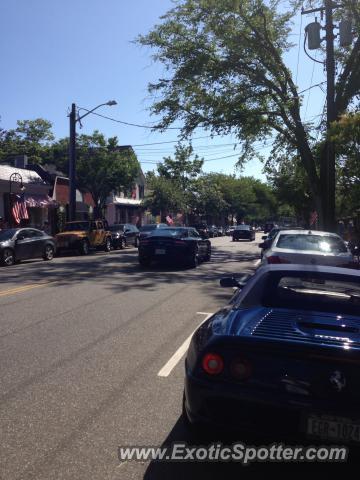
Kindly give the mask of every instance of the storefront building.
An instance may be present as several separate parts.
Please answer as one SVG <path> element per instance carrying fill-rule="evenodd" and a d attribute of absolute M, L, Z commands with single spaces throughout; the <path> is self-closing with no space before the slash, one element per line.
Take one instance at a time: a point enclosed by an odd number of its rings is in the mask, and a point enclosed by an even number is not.
<path fill-rule="evenodd" d="M 0 165 L 0 215 L 9 227 L 28 226 L 38 228 L 42 228 L 46 222 L 51 222 L 56 204 L 49 195 L 51 189 L 51 185 L 45 181 L 35 172 L 31 170 L 4 165 Z M 18 217 L 14 208 L 16 204 L 21 205 L 21 213 Z"/>

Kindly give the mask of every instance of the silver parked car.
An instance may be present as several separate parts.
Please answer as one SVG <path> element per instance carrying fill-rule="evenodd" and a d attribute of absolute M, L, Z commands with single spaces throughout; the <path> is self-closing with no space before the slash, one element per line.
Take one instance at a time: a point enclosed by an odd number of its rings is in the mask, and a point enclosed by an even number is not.
<path fill-rule="evenodd" d="M 262 264 L 302 264 L 323 265 L 350 268 L 357 268 L 358 264 L 356 263 L 353 255 L 348 248 L 342 238 L 335 234 L 326 232 L 305 230 L 282 230 L 278 232 L 269 249 L 264 252 Z"/>

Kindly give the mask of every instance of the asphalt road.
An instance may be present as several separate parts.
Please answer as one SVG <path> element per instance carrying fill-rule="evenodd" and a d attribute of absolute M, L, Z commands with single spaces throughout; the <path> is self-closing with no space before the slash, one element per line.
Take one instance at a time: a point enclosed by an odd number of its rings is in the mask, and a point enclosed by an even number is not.
<path fill-rule="evenodd" d="M 226 466 L 239 479 L 241 466 L 202 464 L 119 462 L 117 454 L 118 446 L 137 445 L 165 445 L 177 440 L 189 441 L 181 419 L 181 403 L 183 384 L 183 357 L 169 365 L 169 361 L 203 319 L 230 299 L 231 291 L 218 287 L 218 280 L 224 274 L 252 271 L 259 257 L 257 242 L 231 242 L 228 236 L 212 240 L 213 259 L 196 269 L 153 268 L 142 270 L 137 264 L 137 250 L 132 248 L 107 254 L 100 252 L 86 257 L 66 256 L 50 262 L 33 261 L 0 270 L 0 428 L 1 432 L 0 475 L 1 480 L 46 480 L 135 479 L 217 478 L 223 476 Z M 166 376 L 157 375 L 166 366 Z"/>

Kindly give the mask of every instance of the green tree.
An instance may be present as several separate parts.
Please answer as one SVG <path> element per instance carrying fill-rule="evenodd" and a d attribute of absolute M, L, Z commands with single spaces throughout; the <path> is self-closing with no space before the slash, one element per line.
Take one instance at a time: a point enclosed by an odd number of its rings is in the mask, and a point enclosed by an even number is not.
<path fill-rule="evenodd" d="M 145 205 L 155 214 L 162 213 L 163 217 L 166 213 L 180 211 L 187 214 L 191 207 L 192 193 L 195 180 L 199 176 L 204 161 L 196 155 L 192 158 L 193 154 L 193 149 L 191 145 L 187 146 L 180 144 L 175 147 L 174 158 L 170 157 L 165 157 L 162 163 L 158 163 L 157 168 L 157 173 L 153 172 L 147 175 L 148 186 L 150 191 L 145 201 Z"/>
<path fill-rule="evenodd" d="M 0 161 L 10 159 L 15 156 L 24 155 L 28 156 L 29 163 L 43 163 L 48 157 L 51 146 L 51 142 L 55 139 L 52 130 L 52 123 L 42 118 L 32 120 L 17 120 L 17 128 L 8 130 L 0 129 Z"/>
<path fill-rule="evenodd" d="M 76 164 L 76 179 L 78 187 L 90 192 L 94 201 L 96 209 L 95 215 L 100 217 L 106 205 L 106 201 L 111 192 L 128 189 L 132 187 L 135 179 L 140 170 L 140 166 L 136 156 L 132 149 L 125 150 L 118 148 L 117 137 L 107 139 L 104 135 L 97 131 L 90 135 L 81 135 L 77 137 Z M 53 145 L 50 160 L 61 170 L 68 171 L 68 139 L 62 139 Z"/>
<path fill-rule="evenodd" d="M 221 134 L 234 133 L 243 143 L 244 148 L 239 163 L 254 155 L 253 144 L 257 141 L 276 136 L 273 154 L 281 163 L 286 149 L 299 157 L 323 226 L 330 229 L 334 223 L 334 212 L 328 201 L 326 187 L 327 165 L 327 138 L 317 150 L 314 125 L 302 120 L 300 112 L 302 96 L 284 60 L 285 56 L 293 46 L 289 36 L 293 19 L 303 1 L 289 1 L 288 10 L 280 0 L 182 0 L 162 18 L 162 22 L 146 35 L 138 37 L 138 42 L 155 50 L 154 58 L 163 64 L 166 75 L 148 88 L 155 98 L 152 112 L 163 117 L 157 126 L 165 129 L 175 121 L 183 122 L 182 135 L 189 135 L 199 126 Z M 358 36 L 352 49 L 342 49 L 337 58 L 341 71 L 337 79 L 335 105 L 336 117 L 346 111 L 360 92 L 359 74 L 360 70 L 360 6 L 357 0 L 343 0 L 339 13 L 351 10 Z"/>

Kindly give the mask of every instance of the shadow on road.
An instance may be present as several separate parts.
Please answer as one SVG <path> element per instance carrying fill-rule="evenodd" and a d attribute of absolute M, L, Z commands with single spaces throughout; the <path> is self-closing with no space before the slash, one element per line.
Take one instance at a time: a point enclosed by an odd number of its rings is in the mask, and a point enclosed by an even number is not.
<path fill-rule="evenodd" d="M 100 283 L 115 293 L 121 293 L 131 290 L 152 291 L 158 289 L 160 284 L 178 283 L 184 285 L 198 279 L 204 288 L 214 287 L 214 295 L 229 299 L 229 289 L 222 293 L 218 285 L 219 278 L 224 274 L 229 275 L 228 263 L 233 262 L 235 273 L 241 274 L 244 270 L 243 263 L 257 259 L 258 255 L 240 251 L 229 252 L 215 246 L 213 250 L 213 257 L 211 261 L 202 264 L 196 269 L 189 269 L 155 264 L 145 269 L 138 265 L 137 250 L 132 248 L 109 253 L 99 252 L 87 257 L 69 256 L 55 259 L 52 263 L 39 260 L 27 261 L 12 267 L 0 267 L 0 289 L 6 289 L 6 284 L 16 283 L 17 286 L 31 284 L 54 282 L 58 285 L 70 286 L 84 282 Z"/>
<path fill-rule="evenodd" d="M 349 463 L 292 463 L 276 462 L 252 463 L 244 466 L 239 462 L 193 462 L 187 461 L 167 462 L 151 461 L 144 475 L 144 480 L 180 480 L 187 479 L 208 480 L 249 478 L 255 474 L 265 474 L 270 475 L 318 472 L 324 473 L 345 472 L 348 467 L 358 464 L 358 454 L 350 450 Z M 175 443 L 186 443 L 188 447 L 203 446 L 220 443 L 225 446 L 229 446 L 235 443 L 242 443 L 248 446 L 268 446 L 275 442 L 296 446 L 293 442 L 288 443 L 279 439 L 274 439 L 254 437 L 249 434 L 236 435 L 228 433 L 214 433 L 196 440 L 187 430 L 181 416 L 161 446 L 168 447 Z"/>

